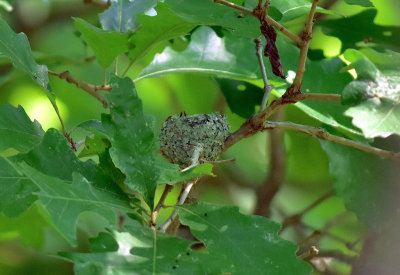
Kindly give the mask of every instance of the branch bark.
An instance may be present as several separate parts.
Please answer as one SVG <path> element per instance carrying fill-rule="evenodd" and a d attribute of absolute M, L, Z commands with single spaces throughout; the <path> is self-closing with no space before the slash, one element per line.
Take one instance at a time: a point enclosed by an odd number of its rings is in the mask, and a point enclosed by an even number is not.
<path fill-rule="evenodd" d="M 269 25 L 273 26 L 274 27 L 280 31 L 298 45 L 301 46 L 302 42 L 301 38 L 295 34 L 291 32 L 282 25 L 274 20 L 270 16 L 266 16 L 265 19 Z M 244 7 L 225 0 L 214 0 L 215 3 L 218 3 L 235 9 L 245 13 L 249 14 L 258 18 L 258 16 L 254 11 Z"/>
<path fill-rule="evenodd" d="M 96 92 L 102 90 L 110 92 L 111 90 L 111 86 L 109 85 L 94 85 L 87 83 L 84 81 L 72 77 L 68 70 L 60 73 L 49 71 L 47 72 L 51 75 L 56 76 L 61 79 L 65 79 L 68 83 L 71 83 L 83 90 L 101 102 L 104 108 L 107 108 L 108 106 L 106 99 Z"/>
<path fill-rule="evenodd" d="M 308 135 L 313 136 L 320 139 L 344 145 L 350 147 L 355 148 L 368 153 L 374 154 L 380 157 L 389 159 L 394 160 L 400 159 L 400 153 L 398 153 L 381 149 L 365 144 L 361 143 L 331 134 L 327 132 L 324 128 L 321 128 L 292 123 L 290 122 L 276 122 L 266 121 L 264 124 L 264 129 L 266 130 L 281 129 L 292 130 L 304 133 Z"/>

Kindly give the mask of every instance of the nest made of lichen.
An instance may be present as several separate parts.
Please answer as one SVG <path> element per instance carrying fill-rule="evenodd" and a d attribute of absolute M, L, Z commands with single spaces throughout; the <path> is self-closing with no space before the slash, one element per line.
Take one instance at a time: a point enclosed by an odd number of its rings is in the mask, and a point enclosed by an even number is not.
<path fill-rule="evenodd" d="M 187 166 L 191 165 L 192 159 L 196 146 L 200 145 L 202 146 L 201 157 L 202 159 L 211 161 L 216 159 L 223 150 L 225 140 L 229 134 L 230 126 L 225 117 L 217 112 L 210 114 L 187 115 L 175 116 L 171 116 L 164 121 L 160 135 L 160 151 L 170 162 L 178 164 L 182 166 Z"/>

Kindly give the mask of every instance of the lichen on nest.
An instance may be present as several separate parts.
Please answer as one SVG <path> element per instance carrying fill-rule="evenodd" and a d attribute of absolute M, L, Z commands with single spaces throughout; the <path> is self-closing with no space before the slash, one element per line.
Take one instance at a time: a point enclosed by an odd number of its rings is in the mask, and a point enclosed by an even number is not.
<path fill-rule="evenodd" d="M 202 146 L 201 157 L 203 159 L 211 161 L 215 160 L 223 150 L 225 139 L 229 136 L 230 126 L 225 117 L 217 112 L 210 114 L 205 114 L 172 116 L 168 117 L 163 124 L 160 135 L 160 151 L 170 162 L 178 164 L 182 166 L 187 166 L 191 165 L 191 160 L 196 146 L 200 144 Z"/>

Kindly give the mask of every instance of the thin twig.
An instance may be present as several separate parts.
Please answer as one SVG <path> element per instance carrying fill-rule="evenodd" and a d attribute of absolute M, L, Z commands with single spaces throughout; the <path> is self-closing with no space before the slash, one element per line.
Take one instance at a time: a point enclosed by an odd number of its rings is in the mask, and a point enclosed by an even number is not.
<path fill-rule="evenodd" d="M 292 225 L 297 224 L 301 221 L 301 219 L 306 213 L 312 209 L 317 206 L 324 201 L 334 195 L 334 192 L 332 191 L 329 192 L 320 197 L 312 203 L 307 207 L 300 212 L 294 215 L 288 217 L 283 221 L 281 230 L 279 231 L 281 232 L 285 230 L 288 227 Z"/>
<path fill-rule="evenodd" d="M 312 38 L 312 31 L 314 16 L 316 11 L 318 0 L 314 0 L 312 4 L 310 12 L 303 32 L 302 33 L 301 38 L 303 42 L 300 47 L 300 52 L 299 61 L 295 78 L 292 85 L 288 89 L 285 94 L 286 96 L 292 94 L 300 93 L 302 81 L 305 71 L 305 66 L 307 59 L 309 43 Z"/>
<path fill-rule="evenodd" d="M 161 208 L 164 206 L 165 200 L 170 191 L 173 189 L 173 186 L 167 184 L 164 189 L 159 201 L 151 215 L 151 222 L 150 226 L 153 227 L 155 227 L 158 214 Z"/>
<path fill-rule="evenodd" d="M 184 204 L 185 201 L 191 190 L 193 186 L 197 180 L 188 183 L 183 191 L 177 204 L 178 206 Z M 159 227 L 158 230 L 162 232 L 166 232 L 165 231 L 175 218 L 177 216 L 178 212 L 179 211 L 175 208 L 173 212 L 169 218 L 164 222 L 164 224 Z"/>
<path fill-rule="evenodd" d="M 214 165 L 230 163 L 234 163 L 236 162 L 236 158 L 232 158 L 232 159 L 219 160 L 213 161 L 202 159 L 199 160 L 199 162 L 200 164 L 205 163 L 209 163 Z"/>
<path fill-rule="evenodd" d="M 51 75 L 56 76 L 61 79 L 65 79 L 68 83 L 71 83 L 83 90 L 95 98 L 103 104 L 104 108 L 107 108 L 108 104 L 105 98 L 96 92 L 102 90 L 107 91 L 111 91 L 111 88 L 112 89 L 110 85 L 94 85 L 84 82 L 84 81 L 73 78 L 70 73 L 66 71 L 59 73 L 51 71 L 47 72 Z"/>
<path fill-rule="evenodd" d="M 263 111 L 266 107 L 270 93 L 273 88 L 273 86 L 269 85 L 269 84 L 264 64 L 263 59 L 262 46 L 261 39 L 257 37 L 254 41 L 256 45 L 256 55 L 259 62 L 261 72 L 263 81 L 264 83 L 264 95 L 262 100 L 261 107 L 260 111 Z"/>
<path fill-rule="evenodd" d="M 333 135 L 327 132 L 326 129 L 322 128 L 297 124 L 290 122 L 276 122 L 266 121 L 264 124 L 264 130 L 281 129 L 292 130 L 304 133 L 308 135 L 316 137 L 320 139 L 344 145 L 350 147 L 355 148 L 368 153 L 374 154 L 383 158 L 394 160 L 400 159 L 400 153 L 398 153 L 381 149 L 365 144 L 344 138 L 339 136 Z"/>
<path fill-rule="evenodd" d="M 304 253 L 300 255 L 299 254 L 299 258 L 305 261 L 307 261 L 313 258 L 319 254 L 319 250 L 314 246 L 310 246 L 312 247 Z"/>
<path fill-rule="evenodd" d="M 277 22 L 269 16 L 266 16 L 265 19 L 269 25 L 273 26 L 274 27 L 280 31 L 298 45 L 302 45 L 302 39 L 298 36 L 287 29 L 284 26 Z M 215 3 L 218 3 L 235 9 L 245 13 L 249 14 L 258 18 L 254 11 L 244 7 L 225 0 L 214 0 Z"/>

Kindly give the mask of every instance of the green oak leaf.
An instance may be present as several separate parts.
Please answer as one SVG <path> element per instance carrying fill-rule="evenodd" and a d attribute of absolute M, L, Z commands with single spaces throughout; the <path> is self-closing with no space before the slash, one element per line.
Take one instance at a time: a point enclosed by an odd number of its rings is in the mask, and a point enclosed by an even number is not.
<path fill-rule="evenodd" d="M 80 18 L 74 18 L 75 26 L 79 31 L 81 33 L 83 38 L 92 49 L 99 63 L 103 68 L 107 68 L 114 61 L 116 57 L 123 53 L 128 51 L 128 42 L 129 34 L 125 33 L 121 33 L 113 31 L 105 31 L 94 26 L 90 24 L 84 20 Z"/>
<path fill-rule="evenodd" d="M 172 185 L 176 183 L 182 182 L 206 175 L 214 176 L 213 172 L 212 174 L 213 165 L 209 163 L 204 163 L 194 167 L 184 172 L 181 172 L 182 169 L 177 165 L 164 161 L 157 161 L 156 165 L 160 172 L 160 176 L 157 182 L 160 184 L 167 184 Z"/>
<path fill-rule="evenodd" d="M 140 29 L 130 38 L 129 42 L 133 45 L 129 51 L 129 55 L 133 63 L 140 59 L 162 42 L 184 35 L 185 35 L 194 28 L 196 24 L 185 22 L 173 12 L 163 3 L 159 3 L 156 8 L 157 12 L 157 16 L 139 15 L 138 17 L 142 25 Z"/>
<path fill-rule="evenodd" d="M 253 38 L 260 36 L 259 23 L 258 19 L 248 14 L 241 14 L 244 16 L 239 16 L 240 12 L 239 11 L 214 2 L 213 0 L 166 0 L 165 2 L 171 9 L 174 12 L 184 20 L 188 22 L 196 23 L 196 25 L 204 24 L 205 25 L 218 25 L 230 30 L 234 31 L 236 35 Z"/>
<path fill-rule="evenodd" d="M 76 274 L 158 274 L 163 275 L 172 274 L 176 274 L 178 260 L 189 251 L 191 242 L 189 241 L 170 236 L 142 225 L 136 223 L 129 226 L 129 230 L 130 234 L 126 232 L 119 233 L 113 232 L 114 238 L 119 246 L 117 252 L 112 245 L 109 250 L 101 252 L 89 253 L 70 253 L 63 252 L 59 255 L 74 262 L 74 270 Z M 185 274 L 197 274 L 191 272 Z"/>
<path fill-rule="evenodd" d="M 151 64 L 144 69 L 137 80 L 144 78 L 161 76 L 173 73 L 184 73 L 193 72 L 206 73 L 225 77 L 248 78 L 255 79 L 260 75 L 253 44 L 250 49 L 254 54 L 247 56 L 235 55 L 238 53 L 248 52 L 247 48 L 249 45 L 231 36 L 225 39 L 220 38 L 210 27 L 202 26 L 197 29 L 193 34 L 190 42 L 188 46 L 184 51 L 180 52 L 175 51 L 168 47 L 161 53 L 156 55 Z M 235 50 L 231 52 L 227 49 L 228 45 Z M 230 43 L 236 39 L 235 43 Z M 247 62 L 243 65 L 241 62 Z"/>
<path fill-rule="evenodd" d="M 92 136 L 94 137 L 88 136 L 85 138 L 85 142 L 83 150 L 79 153 L 79 157 L 88 157 L 101 154 L 102 153 L 104 153 L 106 149 L 110 147 L 110 145 L 109 140 L 97 135 Z"/>
<path fill-rule="evenodd" d="M 261 75 L 257 59 L 254 53 L 254 43 L 252 39 L 244 38 L 238 38 L 227 32 L 223 38 L 218 37 L 211 28 L 203 26 L 198 28 L 193 34 L 189 46 L 182 52 L 174 51 L 170 48 L 166 48 L 163 52 L 155 56 L 154 61 L 145 68 L 137 80 L 148 77 L 154 77 L 177 73 L 206 73 L 220 77 L 239 78 L 247 80 L 260 79 Z M 352 79 L 350 74 L 339 72 L 345 65 L 339 58 L 320 61 L 307 60 L 305 73 L 302 85 L 303 92 L 327 93 L 339 93 Z M 318 102 L 304 101 L 294 105 L 312 117 L 332 126 L 339 127 L 342 131 L 350 133 L 359 133 L 359 130 L 354 127 L 348 117 L 342 116 L 347 107 L 330 102 Z M 300 49 L 278 36 L 277 45 L 280 51 L 282 64 L 285 70 L 295 72 L 297 68 L 297 60 Z M 271 68 L 268 64 L 266 67 L 268 79 L 276 86 L 288 85 L 287 82 L 273 75 Z M 283 95 L 284 89 L 276 89 L 272 92 L 279 96 Z M 233 93 L 228 96 L 232 98 L 228 102 L 234 100 Z M 315 75 L 321 76 L 315 79 Z M 248 107 L 253 109 L 254 105 Z"/>
<path fill-rule="evenodd" d="M 9 104 L 0 105 L 0 152 L 7 149 L 12 148 L 20 152 L 27 152 L 40 142 L 44 134 L 44 132 L 41 127 L 38 121 L 32 122 L 21 106 L 15 107 Z"/>
<path fill-rule="evenodd" d="M 46 175 L 33 168 L 22 161 L 19 165 L 20 170 L 24 173 L 27 178 L 31 180 L 38 189 L 37 195 L 41 203 L 50 215 L 55 226 L 70 244 L 77 245 L 76 236 L 76 226 L 78 218 L 83 212 L 90 211 L 95 212 L 106 219 L 112 225 L 117 225 L 117 216 L 115 210 L 123 213 L 132 211 L 128 201 L 119 199 L 103 189 L 93 187 L 85 177 L 77 173 L 73 173 L 71 183 L 57 178 Z"/>
<path fill-rule="evenodd" d="M 84 162 L 80 161 L 72 150 L 69 143 L 63 135 L 58 131 L 54 129 L 49 129 L 43 138 L 42 142 L 35 147 L 30 152 L 16 156 L 13 160 L 17 162 L 25 162 L 39 171 L 47 175 L 56 177 L 63 180 L 70 181 L 72 180 L 72 174 L 75 172 L 84 176 L 94 187 L 105 190 L 114 196 L 122 200 L 126 199 L 126 195 L 122 191 L 102 169 L 95 163 L 91 160 Z"/>
<path fill-rule="evenodd" d="M 309 13 L 312 5 L 312 2 L 305 0 L 284 0 L 277 2 L 272 0 L 269 7 L 268 15 L 274 19 L 282 23 L 298 18 Z M 259 0 L 246 0 L 246 6 L 252 9 L 257 6 Z M 316 10 L 317 13 L 334 14 L 334 12 L 329 10 L 324 9 L 318 6 Z"/>
<path fill-rule="evenodd" d="M 398 166 L 393 162 L 388 160 L 384 160 L 374 155 L 366 153 L 360 150 L 325 141 L 319 141 L 329 158 L 329 169 L 334 181 L 334 187 L 336 195 L 343 199 L 347 208 L 356 213 L 357 217 L 371 228 L 377 230 L 381 227 L 388 221 L 392 219 L 393 212 L 400 193 L 398 182 Z"/>
<path fill-rule="evenodd" d="M 147 204 L 152 208 L 154 202 L 154 198 L 158 175 L 158 171 L 155 170 L 155 154 L 157 151 L 155 144 L 155 137 L 143 112 L 142 103 L 138 96 L 134 85 L 131 79 L 127 78 L 123 79 L 113 75 L 110 80 L 112 91 L 107 97 L 110 108 L 110 114 L 102 114 L 102 122 L 104 127 L 110 137 L 111 144 L 110 153 L 112 160 L 115 164 L 126 176 L 125 185 L 131 189 L 138 192 L 144 199 Z"/>
<path fill-rule="evenodd" d="M 100 21 L 103 29 L 109 31 L 125 32 L 134 31 L 140 26 L 140 22 L 136 15 L 143 14 L 148 11 L 155 6 L 158 0 L 121 0 L 112 3 L 112 4 L 109 8 L 99 15 Z"/>
<path fill-rule="evenodd" d="M 92 119 L 81 123 L 74 128 L 78 128 L 83 129 L 91 133 L 90 135 L 86 136 L 83 150 L 79 153 L 79 157 L 86 157 L 95 155 L 99 155 L 105 152 L 106 149 L 110 147 L 109 137 L 106 132 L 101 122 L 97 120 Z"/>
<path fill-rule="evenodd" d="M 322 26 L 323 32 L 327 35 L 336 37 L 340 39 L 342 43 L 342 51 L 349 48 L 359 48 L 365 46 L 364 39 L 371 40 L 368 44 L 369 47 L 373 47 L 382 50 L 391 49 L 399 52 L 400 48 L 398 41 L 398 37 L 400 37 L 400 27 L 394 26 L 381 26 L 374 24 L 374 19 L 377 13 L 377 9 L 368 9 L 353 16 L 337 19 L 320 21 L 317 25 Z"/>
<path fill-rule="evenodd" d="M 31 78 L 46 90 L 50 91 L 48 75 L 48 71 L 46 66 L 37 64 L 33 57 L 29 42 L 25 34 L 23 33 L 16 34 L 7 24 L 4 20 L 0 18 L 0 54 L 10 59 L 12 62 L 15 68 L 24 72 L 31 76 Z"/>
<path fill-rule="evenodd" d="M 346 86 L 343 91 L 342 102 L 345 104 L 356 104 L 344 113 L 353 119 L 353 124 L 361 129 L 365 137 L 369 138 L 380 137 L 387 137 L 392 134 L 400 135 L 400 73 L 396 70 L 392 70 L 380 71 L 367 57 L 362 57 L 351 65 L 355 67 L 358 78 Z"/>
<path fill-rule="evenodd" d="M 10 217 L 14 217 L 18 216 L 25 211 L 37 200 L 37 196 L 33 193 L 39 189 L 32 184 L 31 180 L 21 173 L 17 167 L 8 159 L 0 155 L 0 212 L 3 212 L 6 216 Z"/>
<path fill-rule="evenodd" d="M 374 7 L 373 3 L 369 0 L 345 0 L 346 3 L 350 5 L 358 5 L 364 7 Z"/>
<path fill-rule="evenodd" d="M 280 225 L 272 221 L 260 216 L 250 216 L 239 213 L 238 208 L 229 206 L 222 206 L 205 203 L 197 203 L 195 204 L 179 206 L 179 216 L 182 223 L 190 227 L 192 234 L 200 241 L 206 245 L 206 253 L 208 253 L 208 263 L 211 268 L 216 265 L 220 267 L 223 274 L 310 274 L 312 270 L 311 266 L 296 257 L 296 245 L 288 241 L 279 238 L 278 233 L 280 229 Z M 213 259 L 217 259 L 217 264 L 213 263 Z M 206 274 L 216 274 L 211 272 Z"/>

